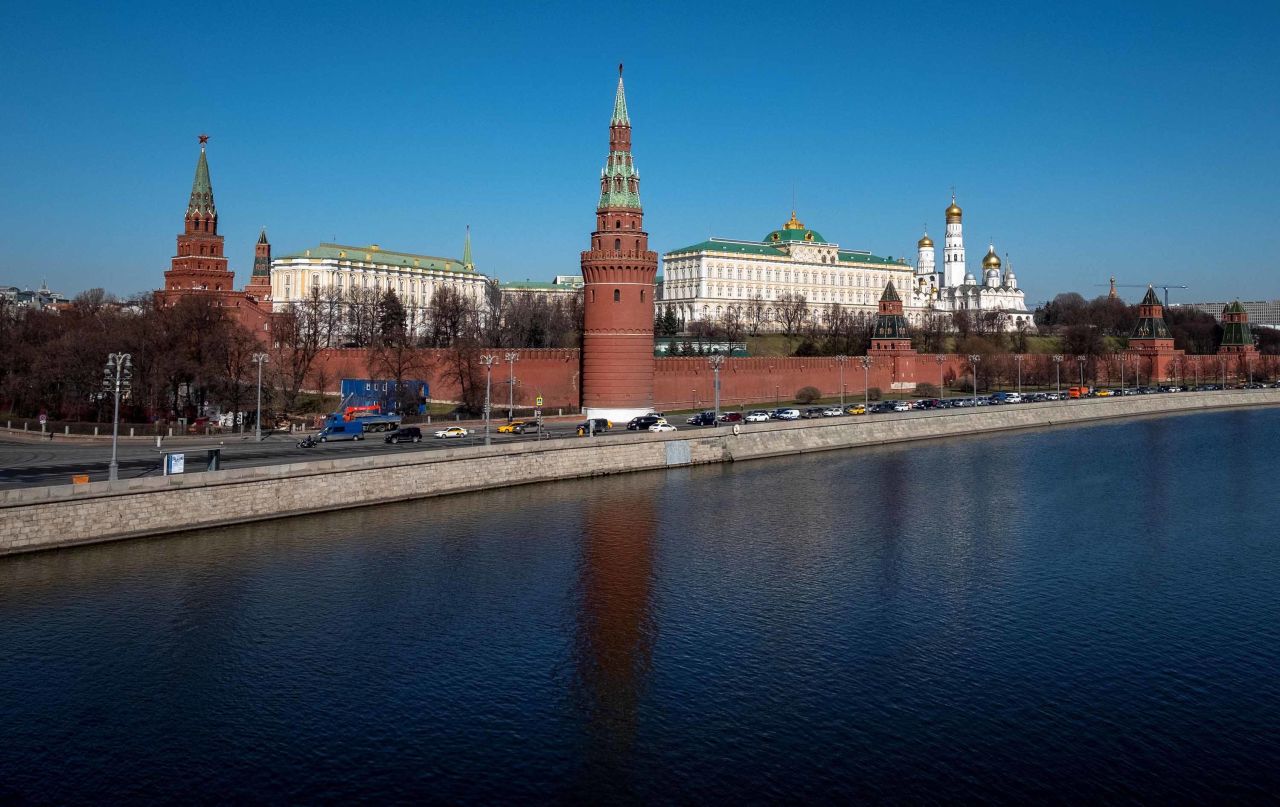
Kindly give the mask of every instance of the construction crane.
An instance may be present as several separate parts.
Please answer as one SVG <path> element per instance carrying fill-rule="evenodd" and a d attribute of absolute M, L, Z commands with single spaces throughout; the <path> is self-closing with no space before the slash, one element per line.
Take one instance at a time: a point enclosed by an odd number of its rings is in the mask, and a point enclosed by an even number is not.
<path fill-rule="evenodd" d="M 1131 288 L 1145 288 L 1149 287 L 1162 288 L 1164 292 L 1164 305 L 1167 309 L 1169 305 L 1169 289 L 1173 288 L 1180 289 L 1187 289 L 1189 286 L 1178 284 L 1164 284 L 1160 283 L 1140 284 L 1117 284 L 1115 278 L 1111 276 L 1109 284 L 1095 284 L 1098 286 L 1109 285 L 1111 291 L 1110 296 L 1116 298 L 1115 289 L 1120 287 Z"/>

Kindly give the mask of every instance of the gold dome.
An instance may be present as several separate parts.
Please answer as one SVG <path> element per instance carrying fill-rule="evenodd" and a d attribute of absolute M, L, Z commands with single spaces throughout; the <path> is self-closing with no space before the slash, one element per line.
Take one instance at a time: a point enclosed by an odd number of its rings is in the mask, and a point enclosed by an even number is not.
<path fill-rule="evenodd" d="M 999 269 L 1002 264 L 1000 258 L 996 254 L 993 245 L 989 246 L 989 251 L 983 260 L 982 265 L 984 269 L 991 269 L 989 268 Z"/>
<path fill-rule="evenodd" d="M 933 247 L 934 243 L 928 234 L 926 233 L 919 239 L 918 243 L 918 247 L 922 248 Z"/>
<path fill-rule="evenodd" d="M 784 223 L 783 228 L 785 230 L 802 230 L 805 228 L 803 223 L 799 222 L 796 216 L 796 212 L 792 210 L 790 219 Z"/>
<path fill-rule="evenodd" d="M 953 196 L 950 206 L 945 211 L 945 215 L 948 222 L 961 220 L 962 216 L 962 209 L 957 205 Z"/>

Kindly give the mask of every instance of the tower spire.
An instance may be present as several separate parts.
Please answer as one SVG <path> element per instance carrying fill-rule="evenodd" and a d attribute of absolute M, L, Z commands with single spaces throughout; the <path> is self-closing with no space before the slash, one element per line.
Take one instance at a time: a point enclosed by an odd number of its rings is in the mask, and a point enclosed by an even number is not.
<path fill-rule="evenodd" d="M 200 153 L 197 164 L 187 213 L 188 217 L 194 216 L 216 218 L 216 214 L 209 170 L 206 154 L 206 147 L 209 137 L 203 134 L 199 136 L 200 148 Z"/>
<path fill-rule="evenodd" d="M 462 263 L 465 270 L 470 271 L 474 270 L 470 232 L 470 227 L 468 223 L 466 230 L 462 260 Z"/>
<path fill-rule="evenodd" d="M 625 93 L 622 75 L 623 71 L 623 66 L 620 62 L 619 67 L 619 78 L 616 91 L 614 107 L 611 125 L 616 126 L 630 126 L 630 123 L 626 103 Z"/>

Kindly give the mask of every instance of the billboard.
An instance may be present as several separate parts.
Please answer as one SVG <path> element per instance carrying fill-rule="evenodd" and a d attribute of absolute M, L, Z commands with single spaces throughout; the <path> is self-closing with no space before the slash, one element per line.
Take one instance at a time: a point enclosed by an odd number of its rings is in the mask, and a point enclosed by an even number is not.
<path fill-rule="evenodd" d="M 379 405 L 384 413 L 417 414 L 425 414 L 428 394 L 428 383 L 422 380 L 405 380 L 399 385 L 393 380 L 357 379 L 342 379 L 340 390 L 345 406 L 362 406 Z"/>

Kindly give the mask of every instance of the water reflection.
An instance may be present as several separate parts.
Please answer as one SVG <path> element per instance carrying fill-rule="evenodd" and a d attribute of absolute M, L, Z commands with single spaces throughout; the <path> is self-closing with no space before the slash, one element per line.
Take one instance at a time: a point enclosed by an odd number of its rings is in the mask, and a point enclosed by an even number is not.
<path fill-rule="evenodd" d="M 613 486 L 585 503 L 580 565 L 578 571 L 578 604 L 575 649 L 575 702 L 585 723 L 584 790 L 598 797 L 603 792 L 632 792 L 631 774 L 640 705 L 650 674 L 656 624 L 652 610 L 656 521 L 654 494 L 648 485 Z"/>

